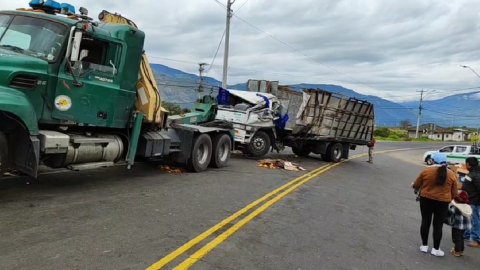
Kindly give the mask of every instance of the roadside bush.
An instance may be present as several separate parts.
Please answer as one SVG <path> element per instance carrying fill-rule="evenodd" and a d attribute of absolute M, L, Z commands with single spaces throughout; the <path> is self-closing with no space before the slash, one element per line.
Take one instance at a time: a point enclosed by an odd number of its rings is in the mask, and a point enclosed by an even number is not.
<path fill-rule="evenodd" d="M 385 127 L 380 127 L 375 130 L 374 131 L 374 136 L 377 137 L 385 137 L 383 138 L 389 137 L 391 132 L 390 132 L 389 128 Z"/>
<path fill-rule="evenodd" d="M 396 134 L 391 134 L 388 136 L 388 140 L 395 141 L 397 141 L 401 138 Z"/>

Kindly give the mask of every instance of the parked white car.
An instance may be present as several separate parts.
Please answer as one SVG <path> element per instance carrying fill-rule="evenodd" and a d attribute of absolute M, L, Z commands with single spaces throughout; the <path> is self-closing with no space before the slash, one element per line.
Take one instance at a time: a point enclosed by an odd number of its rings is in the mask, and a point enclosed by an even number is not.
<path fill-rule="evenodd" d="M 466 145 L 449 145 L 435 151 L 429 151 L 425 152 L 423 156 L 423 160 L 427 165 L 431 165 L 433 164 L 433 160 L 432 158 L 434 153 L 440 152 L 441 153 L 446 154 L 447 158 L 447 162 L 450 163 L 456 164 L 457 163 L 463 163 L 466 158 L 470 153 L 471 155 L 471 150 L 472 146 Z"/>

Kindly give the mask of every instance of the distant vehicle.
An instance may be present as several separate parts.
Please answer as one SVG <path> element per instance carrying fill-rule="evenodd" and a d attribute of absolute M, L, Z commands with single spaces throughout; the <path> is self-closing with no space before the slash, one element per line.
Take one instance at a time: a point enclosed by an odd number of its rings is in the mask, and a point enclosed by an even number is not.
<path fill-rule="evenodd" d="M 428 165 L 433 165 L 433 162 L 434 163 L 432 158 L 435 153 L 439 152 L 447 155 L 447 162 L 450 163 L 456 164 L 457 163 L 463 163 L 467 156 L 468 156 L 475 153 L 472 152 L 472 146 L 468 145 L 449 145 L 435 151 L 428 151 L 424 153 L 423 157 L 423 161 Z"/>

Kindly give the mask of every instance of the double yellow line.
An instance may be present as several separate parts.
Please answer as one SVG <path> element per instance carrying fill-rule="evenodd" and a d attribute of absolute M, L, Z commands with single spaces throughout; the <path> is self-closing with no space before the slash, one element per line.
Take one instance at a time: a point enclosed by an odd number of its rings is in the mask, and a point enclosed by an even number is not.
<path fill-rule="evenodd" d="M 267 200 L 268 201 L 243 218 L 234 225 L 212 240 L 186 259 L 173 269 L 177 270 L 182 269 L 187 269 L 207 254 L 213 249 L 246 224 L 258 215 L 285 196 L 304 184 L 318 176 L 348 160 L 345 160 L 338 163 L 324 165 L 287 183 L 267 194 L 243 208 L 183 245 L 171 253 L 149 267 L 145 270 L 157 270 L 169 263 L 196 245 L 210 236 L 217 231 L 258 205 Z M 396 151 L 409 150 L 410 148 L 399 149 L 374 152 L 378 154 Z M 367 154 L 358 154 L 349 158 L 351 159 L 359 158 Z"/>

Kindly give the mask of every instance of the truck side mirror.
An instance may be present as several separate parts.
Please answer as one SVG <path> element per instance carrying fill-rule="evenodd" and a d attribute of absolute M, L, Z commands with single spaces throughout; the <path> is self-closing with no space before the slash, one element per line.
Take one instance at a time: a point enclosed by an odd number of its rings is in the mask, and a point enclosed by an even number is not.
<path fill-rule="evenodd" d="M 79 61 L 83 61 L 84 58 L 88 56 L 89 51 L 84 49 L 85 50 L 81 50 L 79 58 Z"/>
<path fill-rule="evenodd" d="M 77 62 L 79 59 L 80 51 L 80 47 L 82 39 L 82 35 L 83 35 L 82 31 L 76 31 L 74 35 L 74 39 L 72 43 L 72 49 L 70 57 L 70 61 L 73 62 Z"/>

